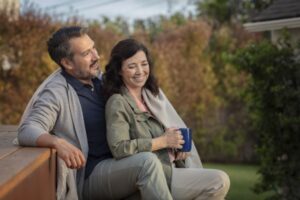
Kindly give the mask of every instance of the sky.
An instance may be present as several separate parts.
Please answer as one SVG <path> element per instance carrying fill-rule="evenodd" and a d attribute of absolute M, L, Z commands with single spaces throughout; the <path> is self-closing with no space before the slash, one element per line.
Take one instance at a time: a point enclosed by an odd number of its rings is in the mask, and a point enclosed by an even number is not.
<path fill-rule="evenodd" d="M 112 19 L 116 18 L 117 16 L 121 16 L 129 22 L 131 22 L 136 19 L 144 19 L 155 16 L 160 15 L 165 15 L 167 16 L 178 11 L 187 14 L 195 11 L 194 0 L 20 0 L 21 5 L 28 1 L 34 4 L 40 8 L 49 12 L 62 13 L 73 14 L 77 15 L 82 16 L 87 19 L 101 19 L 102 16 L 106 16 Z"/>

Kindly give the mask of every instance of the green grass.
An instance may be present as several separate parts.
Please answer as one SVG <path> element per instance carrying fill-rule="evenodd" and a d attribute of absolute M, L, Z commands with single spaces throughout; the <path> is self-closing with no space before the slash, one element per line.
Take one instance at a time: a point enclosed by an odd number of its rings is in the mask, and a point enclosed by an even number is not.
<path fill-rule="evenodd" d="M 217 164 L 209 163 L 204 165 L 205 168 L 210 168 L 219 169 L 224 171 L 229 175 L 231 183 L 230 189 L 228 194 L 226 198 L 226 200 L 262 200 L 266 198 L 268 194 L 256 194 L 252 189 L 254 185 L 257 181 L 259 178 L 259 174 L 257 174 L 257 172 L 258 166 L 246 165 L 222 164 Z"/>

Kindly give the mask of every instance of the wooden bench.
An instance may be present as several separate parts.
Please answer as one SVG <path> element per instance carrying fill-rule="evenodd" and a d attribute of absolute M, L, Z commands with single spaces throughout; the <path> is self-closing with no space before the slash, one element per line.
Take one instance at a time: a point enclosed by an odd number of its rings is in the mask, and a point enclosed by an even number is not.
<path fill-rule="evenodd" d="M 17 126 L 13 126 L 5 125 L 7 126 L 0 125 L 0 200 L 17 200 L 21 199 L 36 200 L 51 200 L 55 199 L 56 167 L 56 154 L 54 150 L 47 148 L 33 148 L 16 146 L 12 144 L 13 139 L 17 137 Z"/>

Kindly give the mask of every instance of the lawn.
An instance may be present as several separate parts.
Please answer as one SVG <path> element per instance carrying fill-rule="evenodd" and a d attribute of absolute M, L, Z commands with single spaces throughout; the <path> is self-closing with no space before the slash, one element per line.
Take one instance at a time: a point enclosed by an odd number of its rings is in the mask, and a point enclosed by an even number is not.
<path fill-rule="evenodd" d="M 226 200 L 263 200 L 266 196 L 267 198 L 267 194 L 256 194 L 252 189 L 257 180 L 258 180 L 259 176 L 257 173 L 258 166 L 246 165 L 224 164 L 220 164 L 208 163 L 203 165 L 206 168 L 211 168 L 220 169 L 224 171 L 229 175 L 231 183 L 230 189 L 228 194 L 226 198 Z"/>

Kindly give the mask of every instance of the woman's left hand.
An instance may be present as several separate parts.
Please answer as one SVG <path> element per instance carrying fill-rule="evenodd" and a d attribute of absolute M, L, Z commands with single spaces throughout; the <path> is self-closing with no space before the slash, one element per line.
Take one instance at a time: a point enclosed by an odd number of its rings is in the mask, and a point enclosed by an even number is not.
<path fill-rule="evenodd" d="M 189 156 L 192 154 L 188 152 L 176 152 L 176 155 L 175 160 L 184 160 Z"/>

